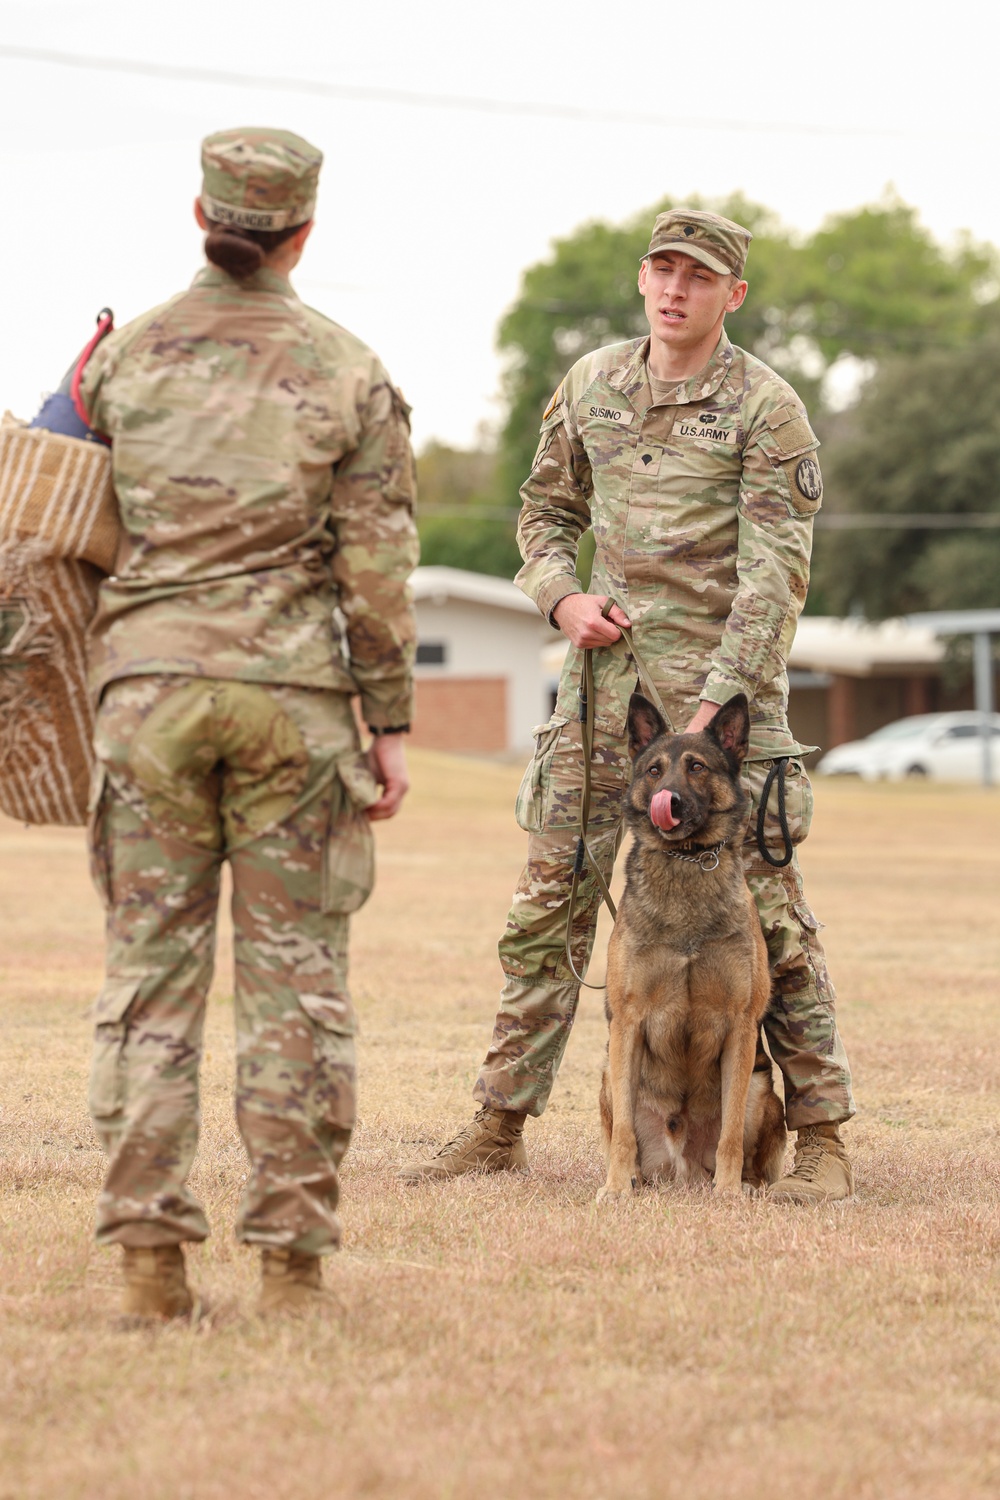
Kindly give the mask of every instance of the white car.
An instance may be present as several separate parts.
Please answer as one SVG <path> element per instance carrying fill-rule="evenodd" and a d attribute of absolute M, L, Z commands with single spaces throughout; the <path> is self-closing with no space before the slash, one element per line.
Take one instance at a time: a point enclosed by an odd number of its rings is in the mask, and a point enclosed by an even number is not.
<path fill-rule="evenodd" d="M 983 758 L 982 714 L 970 711 L 910 716 L 887 724 L 864 739 L 840 744 L 822 757 L 816 768 L 824 775 L 856 775 L 871 781 L 885 778 L 928 777 L 944 780 L 979 782 L 982 778 Z M 991 754 L 993 779 L 1000 782 L 1000 713 L 990 716 Z"/>

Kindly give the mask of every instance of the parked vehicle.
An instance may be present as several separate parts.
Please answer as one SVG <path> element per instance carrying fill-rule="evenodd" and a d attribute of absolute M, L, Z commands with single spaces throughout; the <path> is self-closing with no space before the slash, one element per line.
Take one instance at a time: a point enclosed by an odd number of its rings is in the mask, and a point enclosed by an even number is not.
<path fill-rule="evenodd" d="M 866 780 L 930 777 L 934 779 L 977 782 L 981 780 L 983 767 L 982 714 L 970 711 L 910 716 L 884 726 L 864 739 L 844 743 L 827 752 L 818 763 L 817 770 L 824 775 L 856 775 Z M 1000 713 L 990 716 L 991 751 L 994 777 L 1000 781 Z"/>

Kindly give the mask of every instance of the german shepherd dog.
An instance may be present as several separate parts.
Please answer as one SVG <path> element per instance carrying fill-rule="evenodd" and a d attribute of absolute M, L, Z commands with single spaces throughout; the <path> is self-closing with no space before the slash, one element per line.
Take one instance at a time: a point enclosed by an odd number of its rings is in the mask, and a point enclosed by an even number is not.
<path fill-rule="evenodd" d="M 606 993 L 609 1045 L 600 1094 L 601 1123 L 608 1173 L 598 1200 L 629 1193 L 642 1182 L 667 1177 L 692 1186 L 713 1179 L 718 1193 L 739 1194 L 744 1182 L 756 1189 L 779 1178 L 786 1148 L 784 1114 L 760 1039 L 760 1023 L 771 996 L 767 954 L 756 909 L 744 876 L 741 849 L 749 804 L 739 774 L 748 747 L 749 711 L 744 694 L 729 700 L 699 734 L 670 734 L 655 707 L 636 692 L 631 700 L 627 727 L 634 774 L 625 797 L 625 818 L 635 837 L 626 862 L 626 884 L 609 948 Z"/>

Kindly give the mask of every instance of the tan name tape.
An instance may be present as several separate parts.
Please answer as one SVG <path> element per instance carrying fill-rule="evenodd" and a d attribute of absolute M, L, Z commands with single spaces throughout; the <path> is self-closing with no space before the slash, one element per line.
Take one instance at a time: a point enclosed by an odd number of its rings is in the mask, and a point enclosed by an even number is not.
<path fill-rule="evenodd" d="M 607 404 L 585 403 L 581 407 L 581 415 L 592 420 L 605 421 L 623 425 L 629 425 L 635 416 L 634 411 L 626 407 L 620 407 Z"/>
<path fill-rule="evenodd" d="M 314 204 L 309 204 L 294 214 L 287 210 L 276 210 L 256 209 L 231 205 L 203 194 L 200 201 L 207 218 L 217 223 L 259 231 L 279 230 L 306 222 L 311 215 Z"/>

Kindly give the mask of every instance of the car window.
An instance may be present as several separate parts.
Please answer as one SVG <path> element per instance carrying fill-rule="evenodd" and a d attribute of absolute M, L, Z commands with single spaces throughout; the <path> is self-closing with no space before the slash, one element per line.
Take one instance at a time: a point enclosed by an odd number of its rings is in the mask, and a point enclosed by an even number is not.
<path fill-rule="evenodd" d="M 972 724 L 959 724 L 948 729 L 941 738 L 945 740 L 977 737 L 981 734 L 979 726 Z"/>

